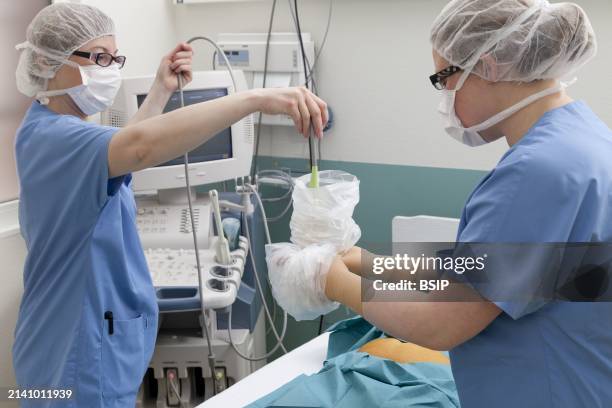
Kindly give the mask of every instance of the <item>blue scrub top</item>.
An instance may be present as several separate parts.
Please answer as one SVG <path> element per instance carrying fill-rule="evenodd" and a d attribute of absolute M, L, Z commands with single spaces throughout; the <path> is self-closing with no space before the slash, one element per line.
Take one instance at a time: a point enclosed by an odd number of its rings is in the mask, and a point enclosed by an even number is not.
<path fill-rule="evenodd" d="M 463 212 L 457 240 L 461 242 L 506 243 L 529 242 L 612 242 L 612 131 L 582 102 L 574 102 L 545 114 L 516 145 L 505 154 L 497 166 L 476 188 L 470 197 Z M 504 312 L 478 335 L 451 351 L 452 368 L 463 407 L 503 408 L 530 407 L 610 407 L 612 403 L 612 303 L 535 302 L 531 299 L 506 301 L 493 300 Z M 499 270 L 498 287 L 492 286 L 499 299 L 515 299 L 509 291 L 531 294 L 538 268 L 528 271 Z M 500 274 L 513 274 L 511 286 Z"/>
<path fill-rule="evenodd" d="M 24 401 L 23 406 L 134 407 L 136 394 L 153 352 L 157 329 L 158 309 L 154 290 L 135 225 L 136 204 L 130 187 L 131 175 L 108 179 L 108 145 L 117 129 L 86 122 L 74 116 L 57 114 L 35 101 L 27 113 L 17 135 L 15 145 L 20 188 L 19 216 L 21 231 L 28 249 L 24 272 L 24 292 L 20 307 L 13 350 L 13 361 L 18 385 L 23 388 L 71 389 L 75 397 L 69 401 Z M 113 313 L 113 334 L 109 333 L 109 320 L 103 316 L 109 311 Z"/>

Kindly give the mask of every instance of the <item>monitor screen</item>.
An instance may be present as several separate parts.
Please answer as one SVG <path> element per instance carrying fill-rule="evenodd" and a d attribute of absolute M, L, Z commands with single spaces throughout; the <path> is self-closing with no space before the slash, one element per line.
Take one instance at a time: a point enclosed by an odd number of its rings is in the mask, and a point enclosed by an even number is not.
<path fill-rule="evenodd" d="M 189 163 L 198 163 L 232 158 L 232 147 L 231 128 L 227 128 L 213 137 L 207 142 L 189 152 Z M 203 102 L 228 95 L 227 88 L 219 88 L 217 89 L 189 90 L 184 90 L 184 100 L 186 106 L 197 103 Z M 170 99 L 163 112 L 167 113 L 180 107 L 180 97 L 179 92 L 175 92 Z M 172 160 L 157 166 L 158 167 L 179 165 L 184 163 L 183 155 Z M 138 108 L 143 103 L 147 95 L 137 95 Z"/>

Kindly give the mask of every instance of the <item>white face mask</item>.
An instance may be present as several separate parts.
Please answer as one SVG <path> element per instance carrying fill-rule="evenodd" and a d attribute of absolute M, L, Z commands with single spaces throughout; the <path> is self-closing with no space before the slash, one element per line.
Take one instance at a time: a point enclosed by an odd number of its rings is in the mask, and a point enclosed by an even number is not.
<path fill-rule="evenodd" d="M 455 90 L 443 90 L 443 97 L 438 110 L 445 124 L 445 130 L 451 137 L 468 146 L 475 147 L 490 143 L 481 136 L 479 132 L 486 130 L 510 117 L 525 107 L 545 97 L 559 92 L 566 88 L 573 83 L 561 83 L 532 95 L 481 123 L 466 129 L 456 114 L 455 105 L 456 95 L 463 85 L 470 71 L 465 71 L 459 81 Z"/>
<path fill-rule="evenodd" d="M 82 84 L 68 89 L 41 92 L 35 96 L 42 101 L 41 103 L 46 104 L 49 96 L 54 96 L 68 94 L 83 113 L 88 116 L 104 111 L 112 105 L 114 100 L 121 85 L 121 77 L 118 65 L 112 64 L 108 67 L 101 67 L 97 65 L 93 65 L 81 66 L 70 61 L 65 61 L 71 65 L 78 67 L 82 78 Z"/>

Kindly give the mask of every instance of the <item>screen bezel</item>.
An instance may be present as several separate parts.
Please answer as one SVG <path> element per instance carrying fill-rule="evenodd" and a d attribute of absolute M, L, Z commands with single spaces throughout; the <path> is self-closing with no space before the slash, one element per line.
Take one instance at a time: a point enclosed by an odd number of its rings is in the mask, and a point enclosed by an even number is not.
<path fill-rule="evenodd" d="M 254 147 L 254 133 L 252 116 L 248 116 L 231 125 L 231 130 L 233 157 L 210 162 L 190 163 L 189 168 L 190 181 L 192 186 L 202 185 L 240 178 L 250 174 Z M 146 194 L 161 190 L 181 188 L 185 187 L 184 164 L 170 166 L 150 168 L 133 173 L 132 187 L 135 192 L 141 192 Z M 111 110 L 122 116 L 125 124 L 138 110 L 136 95 L 150 92 L 154 82 L 154 76 L 125 78 L 118 96 Z M 244 73 L 239 70 L 234 70 L 234 76 L 236 80 L 236 90 L 228 71 L 194 71 L 192 82 L 186 86 L 184 90 L 224 88 L 228 89 L 228 96 L 248 89 Z"/>

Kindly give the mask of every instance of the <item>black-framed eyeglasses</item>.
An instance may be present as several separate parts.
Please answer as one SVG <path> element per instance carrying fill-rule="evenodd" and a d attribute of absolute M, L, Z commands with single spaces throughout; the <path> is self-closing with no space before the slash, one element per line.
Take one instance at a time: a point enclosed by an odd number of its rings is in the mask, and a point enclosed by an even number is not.
<path fill-rule="evenodd" d="M 442 90 L 446 88 L 446 80 L 453 75 L 458 72 L 462 70 L 462 69 L 456 66 L 451 65 L 437 73 L 430 76 L 429 78 L 433 86 L 438 90 Z"/>
<path fill-rule="evenodd" d="M 126 60 L 126 56 L 114 56 L 109 53 L 95 53 L 80 51 L 74 51 L 73 55 L 81 57 L 86 58 L 92 61 L 96 64 L 102 67 L 108 67 L 114 62 L 118 64 L 120 70 L 125 64 Z"/>

